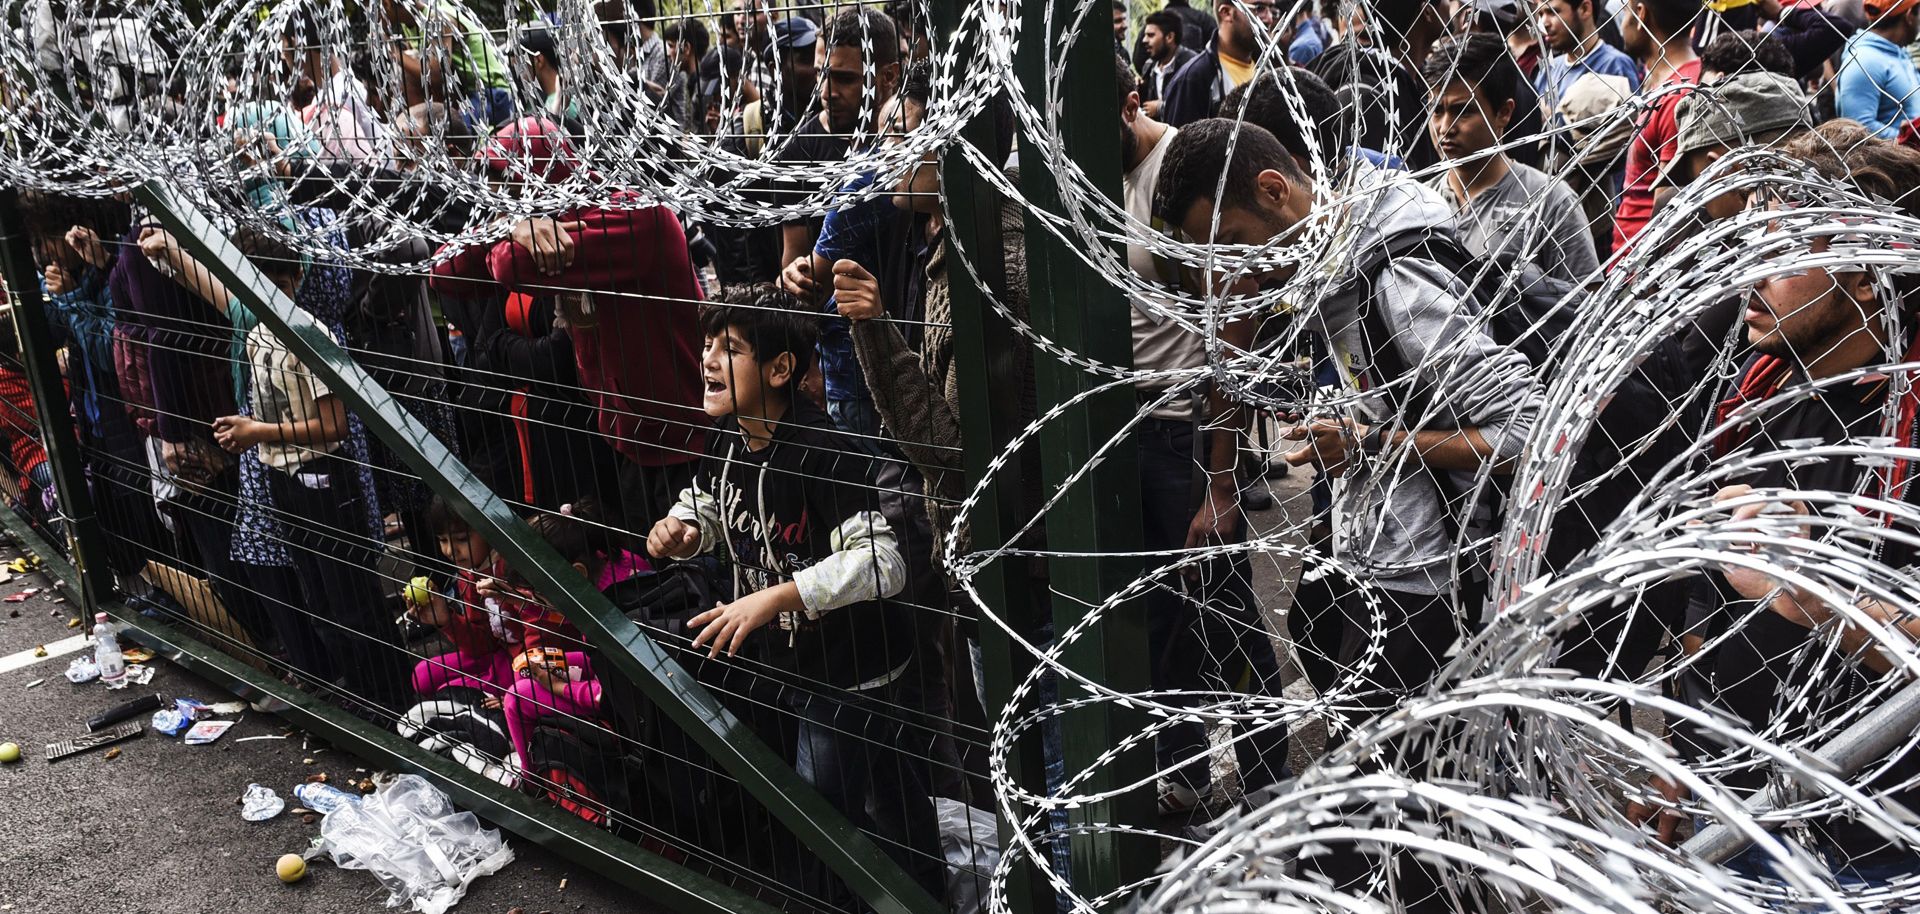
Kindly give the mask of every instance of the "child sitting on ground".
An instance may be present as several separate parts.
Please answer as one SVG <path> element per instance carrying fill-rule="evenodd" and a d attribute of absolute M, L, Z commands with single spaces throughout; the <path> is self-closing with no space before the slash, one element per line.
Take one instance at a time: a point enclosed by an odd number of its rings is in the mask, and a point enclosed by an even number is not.
<path fill-rule="evenodd" d="M 722 548 L 732 568 L 732 600 L 689 619 L 695 647 L 734 658 L 754 633 L 778 619 L 778 631 L 759 647 L 797 680 L 782 696 L 798 721 L 797 771 L 857 825 L 894 838 L 886 846 L 932 894 L 942 894 L 938 836 L 930 796 L 925 746 L 915 747 L 890 706 L 914 707 L 913 620 L 905 606 L 887 601 L 905 585 L 906 565 L 894 534 L 878 509 L 870 457 L 834 427 L 819 407 L 793 390 L 813 364 L 817 320 L 792 296 L 769 284 L 731 288 L 702 313 L 704 410 L 718 420 L 692 484 L 651 530 L 646 547 L 654 557 L 683 559 Z M 812 890 L 844 897 L 845 889 L 816 872 Z"/>
<path fill-rule="evenodd" d="M 504 713 L 515 758 L 510 763 L 517 773 L 529 760 L 528 737 L 536 720 L 553 715 L 581 717 L 596 715 L 602 692 L 577 629 L 524 585 L 519 576 L 510 573 L 503 579 L 490 579 L 479 585 L 480 594 L 513 601 L 522 611 L 525 648 L 512 659 L 513 679 L 504 699 Z M 541 514 L 529 520 L 529 525 L 568 562 L 598 589 L 607 592 L 637 577 L 654 573 L 646 558 L 614 545 L 593 504 L 565 505 L 558 514 Z"/>
<path fill-rule="evenodd" d="M 412 603 L 408 613 L 419 622 L 436 627 L 454 647 L 454 651 L 423 660 L 414 667 L 412 682 L 416 693 L 427 696 L 449 687 L 477 688 L 487 694 L 486 706 L 499 708 L 501 696 L 513 685 L 513 659 L 524 650 L 523 609 L 516 598 L 481 593 L 481 585 L 506 574 L 505 566 L 482 535 L 457 516 L 445 501 L 436 496 L 427 507 L 428 526 L 435 532 L 441 554 L 460 570 L 454 582 L 452 599 L 441 593 L 431 593 L 426 604 Z"/>

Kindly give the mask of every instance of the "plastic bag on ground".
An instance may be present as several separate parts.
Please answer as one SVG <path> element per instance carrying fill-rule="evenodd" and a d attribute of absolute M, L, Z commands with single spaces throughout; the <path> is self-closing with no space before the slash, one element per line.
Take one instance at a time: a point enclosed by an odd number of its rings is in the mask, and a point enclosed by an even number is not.
<path fill-rule="evenodd" d="M 991 877 L 1001 855 L 996 821 L 993 814 L 949 798 L 935 798 L 942 849 L 948 865 L 947 908 L 954 914 L 979 914 L 986 909 L 985 900 Z"/>
<path fill-rule="evenodd" d="M 336 867 L 369 870 L 391 893 L 387 907 L 407 906 L 421 914 L 443 914 L 461 899 L 473 881 L 503 869 L 515 856 L 497 830 L 484 828 L 473 813 L 456 811 L 448 796 L 417 775 L 403 775 L 355 804 L 342 806 L 325 815 L 320 836 Z"/>

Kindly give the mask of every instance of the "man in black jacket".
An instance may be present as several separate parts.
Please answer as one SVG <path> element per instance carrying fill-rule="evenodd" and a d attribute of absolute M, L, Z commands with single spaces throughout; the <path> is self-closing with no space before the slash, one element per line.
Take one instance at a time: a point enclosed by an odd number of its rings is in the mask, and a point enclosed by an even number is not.
<path fill-rule="evenodd" d="M 1183 67 L 1163 86 L 1160 109 L 1162 122 L 1178 127 L 1218 115 L 1220 100 L 1235 88 L 1252 79 L 1259 52 L 1255 29 L 1271 28 L 1272 22 L 1259 23 L 1230 0 L 1218 0 L 1216 7 L 1219 25 L 1201 53 Z M 1249 5 L 1270 18 L 1277 7 L 1265 0 L 1259 0 Z"/>
<path fill-rule="evenodd" d="M 1139 91 L 1145 113 L 1150 117 L 1159 117 L 1166 84 L 1189 62 L 1197 57 L 1199 53 L 1182 43 L 1182 23 L 1179 15 L 1167 10 L 1161 10 L 1146 17 L 1142 35 L 1146 56 L 1144 63 L 1135 69 L 1140 75 Z"/>

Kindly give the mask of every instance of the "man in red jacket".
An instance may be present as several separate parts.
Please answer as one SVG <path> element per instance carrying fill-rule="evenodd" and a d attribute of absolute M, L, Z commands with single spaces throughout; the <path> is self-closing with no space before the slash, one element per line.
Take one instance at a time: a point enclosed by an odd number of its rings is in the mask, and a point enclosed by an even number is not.
<path fill-rule="evenodd" d="M 469 247 L 434 269 L 433 286 L 440 294 L 475 297 L 474 281 L 535 295 L 556 295 L 571 336 L 581 381 L 598 412 L 599 427 L 623 458 L 620 474 L 620 513 L 632 527 L 663 514 L 690 480 L 710 424 L 701 408 L 699 308 L 703 295 L 689 257 L 683 227 L 674 213 L 661 205 L 640 205 L 637 195 L 616 191 L 605 206 L 577 208 L 517 223 L 510 237 L 486 246 Z M 478 154 L 494 180 L 564 182 L 580 167 L 558 124 L 531 116 L 502 127 Z"/>

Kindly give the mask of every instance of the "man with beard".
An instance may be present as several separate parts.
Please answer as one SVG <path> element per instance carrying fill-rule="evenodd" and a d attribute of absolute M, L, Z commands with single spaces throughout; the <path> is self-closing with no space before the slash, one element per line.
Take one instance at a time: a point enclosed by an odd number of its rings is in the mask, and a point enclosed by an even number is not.
<path fill-rule="evenodd" d="M 1772 491 L 1854 493 L 1895 501 L 1910 501 L 1911 462 L 1898 459 L 1882 470 L 1844 459 L 1818 461 L 1764 458 L 1771 452 L 1800 450 L 1878 435 L 1890 416 L 1910 448 L 1919 398 L 1878 371 L 1839 381 L 1859 368 L 1913 360 L 1914 348 L 1908 315 L 1889 321 L 1888 308 L 1911 308 L 1914 277 L 1895 275 L 1888 284 L 1874 271 L 1843 266 L 1795 266 L 1776 270 L 1753 286 L 1742 315 L 1746 340 L 1754 349 L 1720 405 L 1712 452 L 1720 457 L 1742 450 L 1763 456 L 1727 479 L 1714 501 L 1730 503 L 1732 521 L 1757 523 L 1768 508 L 1786 509 L 1778 529 L 1793 530 L 1792 516 L 1811 510 L 1802 500 L 1754 498 Z M 1730 713 L 1748 728 L 1791 748 L 1820 738 L 1883 691 L 1890 664 L 1861 628 L 1835 617 L 1837 608 L 1757 571 L 1730 567 L 1698 578 L 1680 642 L 1688 664 L 1676 682 L 1676 697 L 1700 708 Z M 1785 151 L 1825 177 L 1870 198 L 1886 200 L 1905 217 L 1920 215 L 1920 152 L 1862 135 L 1854 124 L 1832 124 L 1787 143 Z M 1846 805 L 1815 804 L 1824 808 L 1774 835 L 1830 867 L 1835 884 L 1856 892 L 1912 877 L 1920 865 L 1912 846 L 1884 837 L 1872 823 L 1833 813 Z M 1919 808 L 1920 753 L 1907 749 L 1869 763 L 1876 776 L 1854 782 L 1869 795 L 1894 807 Z M 1627 810 L 1630 820 L 1655 820 L 1660 837 L 1670 841 L 1683 814 L 1670 804 L 1681 797 L 1677 786 L 1655 778 L 1662 802 L 1635 801 Z M 1871 511 L 1860 518 L 1880 564 L 1911 569 L 1915 549 L 1879 529 L 1888 519 Z M 1729 748 L 1718 736 L 1676 726 L 1672 737 L 1689 763 L 1708 765 L 1727 759 Z M 1722 767 L 1719 780 L 1735 790 L 1769 790 L 1771 765 Z M 1775 882 L 1769 856 L 1751 849 L 1724 864 L 1742 877 Z M 1857 608 L 1884 624 L 1914 631 L 1913 619 L 1874 599 L 1861 597 Z M 1821 256 L 1834 241 L 1831 236 L 1808 239 L 1806 254 Z M 1789 396 L 1793 390 L 1828 379 L 1817 396 Z M 1809 701 L 1792 700 L 1809 678 L 1819 682 Z"/>
<path fill-rule="evenodd" d="M 1440 261 L 1413 245 L 1369 273 L 1367 253 L 1400 249 L 1411 238 L 1449 235 L 1454 216 L 1441 196 L 1406 175 L 1356 163 L 1351 168 L 1372 170 L 1350 182 L 1373 190 L 1364 200 L 1328 200 L 1275 136 L 1259 126 L 1217 119 L 1192 124 L 1170 140 L 1155 191 L 1154 213 L 1196 240 L 1227 245 L 1286 245 L 1320 210 L 1342 206 L 1352 248 L 1311 310 L 1298 314 L 1339 367 L 1340 384 L 1354 394 L 1391 388 L 1341 416 L 1315 417 L 1285 433 L 1301 445 L 1285 457 L 1291 465 L 1316 464 L 1335 481 L 1334 556 L 1376 585 L 1387 619 L 1384 645 L 1370 644 L 1372 610 L 1331 591 L 1321 606 L 1296 603 L 1288 618 L 1298 643 L 1319 645 L 1320 661 L 1349 667 L 1368 653 L 1367 681 L 1349 706 L 1356 721 L 1388 708 L 1427 683 L 1458 634 L 1454 605 L 1477 605 L 1474 576 L 1454 564 L 1455 536 L 1480 527 L 1463 501 L 1447 493 L 1469 491 L 1480 471 L 1508 472 L 1524 446 L 1538 410 L 1538 392 L 1525 356 L 1495 341 L 1469 317 L 1478 307 Z M 1285 283 L 1297 267 L 1285 264 L 1256 277 L 1263 283 Z M 1312 625 L 1318 633 L 1300 638 L 1302 625 Z M 1470 390 L 1454 379 L 1473 376 Z M 1424 407 L 1404 408 L 1415 397 Z"/>
<path fill-rule="evenodd" d="M 1145 113 L 1151 117 L 1158 117 L 1161 112 L 1166 85 L 1185 64 L 1198 56 L 1196 51 L 1181 44 L 1182 25 L 1178 16 L 1169 11 L 1162 10 L 1147 16 L 1143 31 L 1143 41 L 1148 56 L 1141 70 L 1140 92 Z"/>
<path fill-rule="evenodd" d="M 1194 59 L 1174 73 L 1162 86 L 1162 122 L 1175 127 L 1215 115 L 1219 112 L 1221 99 L 1235 88 L 1253 79 L 1259 49 L 1255 29 L 1271 29 L 1272 22 L 1257 22 L 1231 0 L 1217 0 L 1216 9 L 1219 25 L 1213 37 Z M 1272 3 L 1248 5 L 1263 9 L 1266 15 L 1274 15 Z"/>
<path fill-rule="evenodd" d="M 894 24 L 885 14 L 872 9 L 858 7 L 837 13 L 823 32 L 826 54 L 818 72 L 820 107 L 818 115 L 802 122 L 776 159 L 803 169 L 844 159 L 851 148 L 865 100 L 869 117 L 877 113 L 897 88 L 901 74 L 899 37 Z M 810 257 L 823 220 L 815 216 L 782 224 L 782 267 L 802 257 Z M 864 71 L 871 62 L 874 76 L 870 97 Z M 873 60 L 865 60 L 863 47 L 871 47 Z"/>

